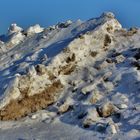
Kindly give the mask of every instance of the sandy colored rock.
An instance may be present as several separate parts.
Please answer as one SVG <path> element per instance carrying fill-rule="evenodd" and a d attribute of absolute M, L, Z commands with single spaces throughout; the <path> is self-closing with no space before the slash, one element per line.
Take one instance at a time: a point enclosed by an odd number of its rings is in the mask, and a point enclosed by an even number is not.
<path fill-rule="evenodd" d="M 89 110 L 88 108 L 87 114 L 84 118 L 83 122 L 83 126 L 89 126 L 93 124 L 94 124 L 100 120 L 100 118 L 98 112 L 97 113 L 96 108 L 90 108 Z"/>
<path fill-rule="evenodd" d="M 53 84 L 45 88 L 43 92 L 36 95 L 30 96 L 28 96 L 27 92 L 23 92 L 23 98 L 20 100 L 11 100 L 9 104 L 7 104 L 4 108 L 0 110 L 0 120 L 5 120 L 3 121 L 10 120 L 16 120 L 26 116 L 41 109 L 45 108 L 49 105 L 55 102 L 57 98 L 56 99 L 58 93 L 62 88 L 63 87 L 60 81 L 55 81 Z"/>
<path fill-rule="evenodd" d="M 70 106 L 71 105 L 65 104 L 64 104 L 60 106 L 59 109 L 59 113 L 64 113 L 68 111 Z"/>
<path fill-rule="evenodd" d="M 117 110 L 117 109 L 111 102 L 107 102 L 105 103 L 100 107 L 97 109 L 100 116 L 103 117 L 108 117 L 115 113 Z"/>
<path fill-rule="evenodd" d="M 117 133 L 117 129 L 115 124 L 110 124 L 107 128 L 106 130 L 108 132 L 106 133 L 115 134 Z"/>
<path fill-rule="evenodd" d="M 58 111 L 60 114 L 63 113 L 67 112 L 72 106 L 73 104 L 73 100 L 71 98 L 67 98 L 65 102 L 59 107 Z"/>
<path fill-rule="evenodd" d="M 103 98 L 103 94 L 102 96 L 98 91 L 92 91 L 92 92 L 88 99 L 91 104 L 94 104 L 99 101 Z"/>

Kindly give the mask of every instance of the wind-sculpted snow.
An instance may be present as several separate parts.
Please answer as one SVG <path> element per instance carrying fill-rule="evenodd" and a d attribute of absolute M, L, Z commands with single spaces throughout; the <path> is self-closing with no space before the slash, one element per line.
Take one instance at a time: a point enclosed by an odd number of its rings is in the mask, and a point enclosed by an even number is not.
<path fill-rule="evenodd" d="M 123 139 L 128 138 L 133 139 L 139 137 L 140 125 L 140 106 L 139 102 L 140 98 L 139 90 L 140 82 L 140 30 L 137 28 L 124 29 L 112 13 L 103 13 L 100 17 L 83 22 L 79 20 L 75 22 L 67 21 L 47 28 L 43 28 L 38 25 L 33 26 L 25 30 L 13 23 L 9 29 L 9 33 L 5 37 L 5 39 L 1 39 L 0 46 L 0 64 L 1 62 L 0 71 L 0 92 L 1 96 L 0 105 L 0 118 L 3 125 L 5 120 L 18 120 L 18 122 L 14 122 L 18 127 L 22 120 L 26 121 L 20 126 L 21 130 L 24 124 L 31 122 L 32 123 L 40 121 L 48 125 L 53 126 L 53 122 L 63 127 L 64 124 L 69 124 L 72 130 L 77 126 L 77 134 L 78 133 L 88 129 L 89 139 L 95 138 L 100 139 L 99 137 L 113 139 L 118 138 Z M 68 134 L 70 140 L 77 137 L 75 133 L 73 137 Z M 60 137 L 57 139 L 66 138 L 58 132 L 57 132 Z M 47 133 L 43 133 L 41 137 L 49 137 Z M 93 130 L 93 134 L 89 133 Z M 53 132 L 57 131 L 55 128 Z"/>

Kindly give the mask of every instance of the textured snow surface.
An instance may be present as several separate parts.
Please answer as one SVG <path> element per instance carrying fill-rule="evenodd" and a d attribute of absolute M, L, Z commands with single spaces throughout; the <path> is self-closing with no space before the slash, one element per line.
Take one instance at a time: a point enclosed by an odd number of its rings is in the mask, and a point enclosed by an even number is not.
<path fill-rule="evenodd" d="M 103 13 L 100 17 L 91 19 L 87 21 L 68 21 L 51 26 L 47 28 L 41 28 L 38 24 L 25 30 L 14 23 L 10 26 L 7 34 L 0 36 L 0 102 L 0 139 L 6 139 L 29 140 L 27 139 L 43 140 L 47 139 L 52 140 L 66 139 L 70 140 L 113 139 L 140 139 L 140 29 L 136 28 L 126 29 L 122 28 L 121 24 L 115 18 L 114 14 L 109 12 L 110 13 Z M 45 94 L 49 97 L 54 96 L 52 99 L 51 105 L 44 103 L 46 100 L 41 99 L 39 95 Z M 60 91 L 55 84 L 55 82 L 62 84 Z M 55 85 L 54 88 L 50 86 Z M 50 96 L 49 93 L 53 94 Z"/>

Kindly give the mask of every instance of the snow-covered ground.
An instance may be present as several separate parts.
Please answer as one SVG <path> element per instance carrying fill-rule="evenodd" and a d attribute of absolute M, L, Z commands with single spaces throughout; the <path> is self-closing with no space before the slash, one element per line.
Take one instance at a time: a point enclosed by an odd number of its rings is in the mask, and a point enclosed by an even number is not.
<path fill-rule="evenodd" d="M 0 103 L 0 139 L 37 140 L 41 139 L 56 140 L 66 139 L 71 140 L 111 139 L 140 139 L 140 53 L 140 29 L 136 28 L 124 29 L 114 16 L 113 13 L 103 13 L 100 17 L 91 19 L 87 21 L 81 21 L 79 20 L 75 22 L 67 21 L 47 28 L 43 28 L 38 25 L 32 26 L 25 30 L 15 24 L 10 26 L 6 35 L 0 36 Z"/>

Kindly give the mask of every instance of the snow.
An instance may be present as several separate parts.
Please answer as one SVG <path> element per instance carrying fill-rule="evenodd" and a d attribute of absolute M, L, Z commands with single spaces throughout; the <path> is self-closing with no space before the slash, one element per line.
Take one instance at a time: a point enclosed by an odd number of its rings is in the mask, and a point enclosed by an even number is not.
<path fill-rule="evenodd" d="M 12 24 L 9 29 L 5 41 L 0 41 L 0 86 L 0 116 L 2 116 L 2 109 L 6 112 L 5 108 L 9 105 L 11 101 L 22 101 L 24 98 L 23 91 L 27 91 L 27 97 L 34 97 L 40 94 L 56 81 L 60 81 L 63 86 L 62 90 L 57 94 L 60 96 L 55 96 L 55 102 L 49 106 L 43 107 L 35 112 L 31 112 L 25 115 L 21 120 L 15 121 L 15 119 L 6 121 L 0 121 L 0 133 L 1 139 L 53 139 L 73 139 L 77 140 L 86 139 L 136 139 L 140 139 L 140 102 L 139 104 L 140 96 L 139 92 L 140 76 L 139 55 L 135 56 L 140 50 L 140 29 L 135 29 L 131 30 L 123 29 L 120 23 L 115 18 L 115 14 L 108 12 L 110 13 L 103 13 L 100 17 L 86 21 L 81 21 L 79 20 L 75 22 L 70 21 L 62 22 L 47 28 L 43 28 L 39 25 L 31 26 L 25 31 L 20 27 L 15 24 Z M 51 88 L 50 92 L 54 90 Z"/>
<path fill-rule="evenodd" d="M 17 33 L 22 31 L 24 30 L 20 27 L 16 25 L 18 24 L 14 23 L 12 24 L 11 24 L 8 30 L 8 35 L 15 33 Z"/>
<path fill-rule="evenodd" d="M 27 34 L 27 36 L 33 35 L 34 34 L 39 33 L 43 31 L 43 28 L 39 26 L 41 25 L 37 24 L 36 25 L 29 27 L 26 32 Z"/>
<path fill-rule="evenodd" d="M 9 48 L 15 45 L 17 45 L 23 41 L 25 37 L 21 32 L 16 32 L 18 33 L 15 33 L 9 36 L 10 40 L 9 38 L 9 41 L 6 42 L 7 47 Z"/>
<path fill-rule="evenodd" d="M 7 104 L 11 101 L 9 100 L 18 99 L 20 96 L 20 92 L 18 88 L 18 83 L 19 79 L 18 76 L 16 77 L 14 77 L 13 80 L 11 80 L 9 84 L 7 89 L 6 89 L 2 102 L 1 100 L 0 109 L 1 109 Z"/>

